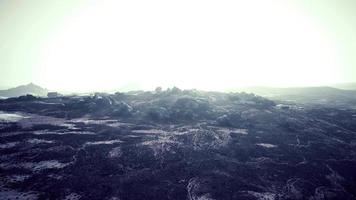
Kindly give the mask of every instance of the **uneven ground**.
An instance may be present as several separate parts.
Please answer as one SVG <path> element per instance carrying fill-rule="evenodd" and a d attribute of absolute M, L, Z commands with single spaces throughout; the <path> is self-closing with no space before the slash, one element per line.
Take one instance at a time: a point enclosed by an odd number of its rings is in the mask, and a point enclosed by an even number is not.
<path fill-rule="evenodd" d="M 114 200 L 171 199 L 207 200 L 212 199 L 316 199 L 356 199 L 356 110 L 330 106 L 302 105 L 278 105 L 264 98 L 244 93 L 214 93 L 174 89 L 169 91 L 143 92 L 110 95 L 98 94 L 94 96 L 78 97 L 38 98 L 27 96 L 0 101 L 0 183 L 0 199 L 110 199 Z"/>

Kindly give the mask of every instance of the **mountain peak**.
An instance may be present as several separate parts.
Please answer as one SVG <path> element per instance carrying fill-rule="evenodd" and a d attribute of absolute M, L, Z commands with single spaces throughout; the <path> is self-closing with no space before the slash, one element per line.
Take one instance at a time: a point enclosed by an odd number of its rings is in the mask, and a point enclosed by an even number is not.
<path fill-rule="evenodd" d="M 45 89 L 41 87 L 42 86 L 37 85 L 32 82 L 28 83 L 30 84 L 18 86 L 19 87 L 35 88 L 38 88 Z"/>
<path fill-rule="evenodd" d="M 30 83 L 26 85 L 21 85 L 17 87 L 8 89 L 6 90 L 1 90 L 0 92 L 0 96 L 7 97 L 15 97 L 30 94 L 37 96 L 46 96 L 48 91 L 48 90 L 31 82 L 32 83 Z"/>

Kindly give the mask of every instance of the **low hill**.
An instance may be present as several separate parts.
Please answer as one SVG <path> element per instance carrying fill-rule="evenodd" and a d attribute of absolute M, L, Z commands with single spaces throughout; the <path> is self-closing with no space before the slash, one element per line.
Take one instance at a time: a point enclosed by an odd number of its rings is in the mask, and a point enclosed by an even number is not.
<path fill-rule="evenodd" d="M 7 98 L 12 97 L 16 97 L 29 94 L 36 96 L 46 96 L 48 91 L 48 90 L 41 87 L 32 83 L 28 84 L 19 86 L 17 87 L 4 90 L 0 90 L 0 97 L 5 97 Z"/>

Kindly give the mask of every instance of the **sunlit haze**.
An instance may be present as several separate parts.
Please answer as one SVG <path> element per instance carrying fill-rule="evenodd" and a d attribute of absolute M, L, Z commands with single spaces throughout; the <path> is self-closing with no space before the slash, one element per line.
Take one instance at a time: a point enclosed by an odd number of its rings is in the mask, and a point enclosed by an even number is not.
<path fill-rule="evenodd" d="M 353 1 L 236 1 L 187 0 L 173 1 L 105 1 L 98 1 L 42 1 L 0 1 L 0 54 L 0 84 L 7 86 L 32 82 L 53 90 L 78 91 L 111 90 L 126 88 L 152 89 L 158 86 L 168 87 L 195 88 L 206 90 L 222 90 L 247 86 L 275 86 L 279 87 L 329 85 L 327 84 L 356 81 L 356 60 L 351 52 L 356 52 L 356 40 L 351 37 L 356 35 L 356 15 L 352 13 L 356 5 Z"/>

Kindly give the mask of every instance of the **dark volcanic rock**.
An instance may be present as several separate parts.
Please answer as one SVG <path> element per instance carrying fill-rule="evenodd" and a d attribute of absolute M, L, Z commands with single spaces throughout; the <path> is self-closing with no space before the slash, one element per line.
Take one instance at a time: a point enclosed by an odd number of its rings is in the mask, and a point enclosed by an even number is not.
<path fill-rule="evenodd" d="M 99 93 L 92 96 L 63 96 L 51 98 L 41 98 L 30 96 L 0 100 L 0 199 L 136 199 L 187 199 L 191 200 L 216 199 L 308 199 L 312 200 L 331 199 L 356 199 L 356 111 L 350 107 L 349 109 L 328 106 L 298 105 L 283 109 L 272 101 L 252 94 L 207 92 L 174 88 L 166 91 L 145 92 L 141 91 L 111 94 Z"/>

